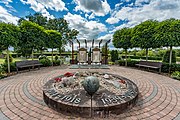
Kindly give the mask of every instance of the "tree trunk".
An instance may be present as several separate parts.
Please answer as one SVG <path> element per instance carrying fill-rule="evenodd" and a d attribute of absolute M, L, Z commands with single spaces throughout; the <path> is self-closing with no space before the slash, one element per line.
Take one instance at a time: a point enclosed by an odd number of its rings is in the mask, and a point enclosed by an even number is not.
<path fill-rule="evenodd" d="M 125 49 L 125 60 L 126 58 L 125 62 L 125 66 L 127 66 L 127 49 Z"/>
<path fill-rule="evenodd" d="M 171 72 L 171 68 L 172 60 L 172 46 L 170 46 L 170 50 L 169 63 L 169 74 Z"/>
<path fill-rule="evenodd" d="M 32 60 L 34 60 L 34 52 L 32 48 Z"/>
<path fill-rule="evenodd" d="M 74 64 L 74 47 L 72 42 L 72 64 Z"/>
<path fill-rule="evenodd" d="M 9 49 L 7 47 L 7 59 L 8 69 L 8 73 L 10 73 L 10 67 L 9 54 Z"/>
<path fill-rule="evenodd" d="M 170 66 L 172 62 L 172 46 L 170 46 L 170 52 L 169 61 Z"/>
<path fill-rule="evenodd" d="M 61 65 L 61 54 L 62 50 L 60 46 L 59 48 L 59 52 L 60 62 L 60 67 Z"/>
<path fill-rule="evenodd" d="M 61 47 L 59 47 L 59 55 L 61 58 L 61 54 L 62 50 Z"/>
<path fill-rule="evenodd" d="M 146 48 L 146 61 L 148 61 L 148 48 Z"/>
<path fill-rule="evenodd" d="M 53 47 L 52 49 L 52 67 L 53 65 Z"/>
<path fill-rule="evenodd" d="M 43 54 L 43 50 L 40 50 L 41 57 Z"/>

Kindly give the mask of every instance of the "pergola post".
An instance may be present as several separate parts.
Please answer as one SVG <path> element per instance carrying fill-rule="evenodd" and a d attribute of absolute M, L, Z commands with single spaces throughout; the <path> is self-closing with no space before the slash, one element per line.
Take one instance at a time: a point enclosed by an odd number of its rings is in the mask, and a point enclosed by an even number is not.
<path fill-rule="evenodd" d="M 87 49 L 87 42 L 85 38 L 85 46 Z"/>
<path fill-rule="evenodd" d="M 105 45 L 105 64 L 108 64 L 108 57 L 107 46 L 107 42 Z"/>
<path fill-rule="evenodd" d="M 108 64 L 108 53 L 107 46 L 108 48 L 108 43 L 110 43 L 111 39 L 109 40 L 105 43 L 105 64 Z"/>
<path fill-rule="evenodd" d="M 102 42 L 102 38 L 99 43 L 99 49 Z"/>
<path fill-rule="evenodd" d="M 94 40 L 93 38 L 92 45 L 92 49 L 94 46 Z"/>

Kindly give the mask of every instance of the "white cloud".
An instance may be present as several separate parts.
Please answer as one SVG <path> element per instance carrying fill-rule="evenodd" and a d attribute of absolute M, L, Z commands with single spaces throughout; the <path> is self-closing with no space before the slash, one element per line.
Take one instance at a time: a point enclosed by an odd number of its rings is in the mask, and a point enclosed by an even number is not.
<path fill-rule="evenodd" d="M 79 11 L 78 10 L 82 11 L 86 13 L 93 13 L 93 15 L 98 16 L 104 16 L 110 12 L 111 10 L 110 6 L 107 1 L 108 0 L 101 1 L 103 0 L 74 0 L 74 2 L 77 6 L 75 7 L 75 11 Z"/>
<path fill-rule="evenodd" d="M 116 9 L 112 14 L 111 17 L 106 20 L 110 25 L 112 21 L 111 20 L 115 19 L 129 21 L 125 23 L 119 26 L 118 26 L 112 31 L 110 32 L 113 32 L 118 29 L 120 29 L 124 27 L 132 27 L 146 20 L 150 19 L 159 20 L 157 21 L 162 21 L 166 19 L 173 18 L 180 19 L 180 14 L 176 13 L 179 11 L 180 11 L 180 1 L 178 0 L 152 0 L 148 3 L 150 4 L 142 4 L 140 3 L 147 2 L 150 0 L 136 0 L 136 4 L 141 4 L 141 6 L 137 7 L 132 7 L 130 6 L 124 7 L 119 10 Z"/>
<path fill-rule="evenodd" d="M 101 36 L 97 39 L 106 39 L 107 40 L 112 39 L 112 35 L 114 34 L 107 34 L 103 36 Z"/>
<path fill-rule="evenodd" d="M 17 24 L 17 22 L 19 18 L 14 16 L 7 11 L 6 9 L 1 6 L 0 7 L 0 21 L 8 23 L 8 22 L 11 23 Z"/>
<path fill-rule="evenodd" d="M 149 3 L 151 1 L 149 0 L 136 0 L 135 3 L 135 5 L 142 5 L 142 3 Z M 150 0 L 152 1 L 154 0 Z M 158 1 L 159 0 L 157 0 L 157 1 Z"/>
<path fill-rule="evenodd" d="M 114 17 L 110 17 L 112 18 L 109 18 L 105 21 L 110 24 L 114 24 L 119 22 L 119 19 Z"/>
<path fill-rule="evenodd" d="M 30 5 L 30 9 L 31 7 L 34 11 L 42 13 L 43 15 L 48 17 L 49 18 L 53 18 L 53 15 L 49 15 L 51 14 L 46 10 L 48 9 L 58 11 L 68 10 L 67 9 L 65 6 L 65 3 L 61 0 L 20 0 L 21 2 L 25 4 L 29 4 Z"/>
<path fill-rule="evenodd" d="M 68 15 L 64 15 L 64 19 L 68 21 L 71 24 L 69 24 L 71 28 L 76 29 L 80 32 L 79 33 L 78 38 L 83 39 L 96 39 L 98 37 L 99 33 L 107 31 L 107 29 L 105 25 L 96 21 L 88 21 L 88 20 L 84 18 L 79 15 L 75 14 L 74 15 L 70 13 L 66 14 Z"/>
<path fill-rule="evenodd" d="M 2 3 L 6 5 L 7 5 L 13 1 L 11 0 L 1 0 L 0 3 Z"/>

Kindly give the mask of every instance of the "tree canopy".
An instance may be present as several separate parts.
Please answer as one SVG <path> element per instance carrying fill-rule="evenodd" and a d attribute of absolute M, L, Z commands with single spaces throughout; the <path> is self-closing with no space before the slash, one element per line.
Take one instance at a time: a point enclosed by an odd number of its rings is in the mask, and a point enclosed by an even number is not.
<path fill-rule="evenodd" d="M 22 36 L 20 40 L 19 47 L 21 50 L 22 53 L 24 49 L 25 50 L 27 51 L 25 52 L 31 51 L 32 53 L 35 49 L 38 50 L 42 48 L 40 47 L 45 47 L 45 43 L 47 42 L 47 37 L 45 31 L 45 29 L 41 26 L 38 25 L 38 24 L 28 21 L 22 21 L 19 27 L 21 31 Z"/>

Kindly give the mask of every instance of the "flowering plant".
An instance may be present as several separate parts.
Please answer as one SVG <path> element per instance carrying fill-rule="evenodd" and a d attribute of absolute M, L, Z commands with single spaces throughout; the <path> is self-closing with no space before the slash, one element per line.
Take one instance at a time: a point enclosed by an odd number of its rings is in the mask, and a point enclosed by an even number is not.
<path fill-rule="evenodd" d="M 53 79 L 57 82 L 60 82 L 62 79 L 58 77 L 58 78 Z"/>
<path fill-rule="evenodd" d="M 65 77 L 69 77 L 75 75 L 72 73 L 68 72 L 64 74 Z"/>
<path fill-rule="evenodd" d="M 120 83 L 125 84 L 126 83 L 125 80 L 119 80 Z"/>

